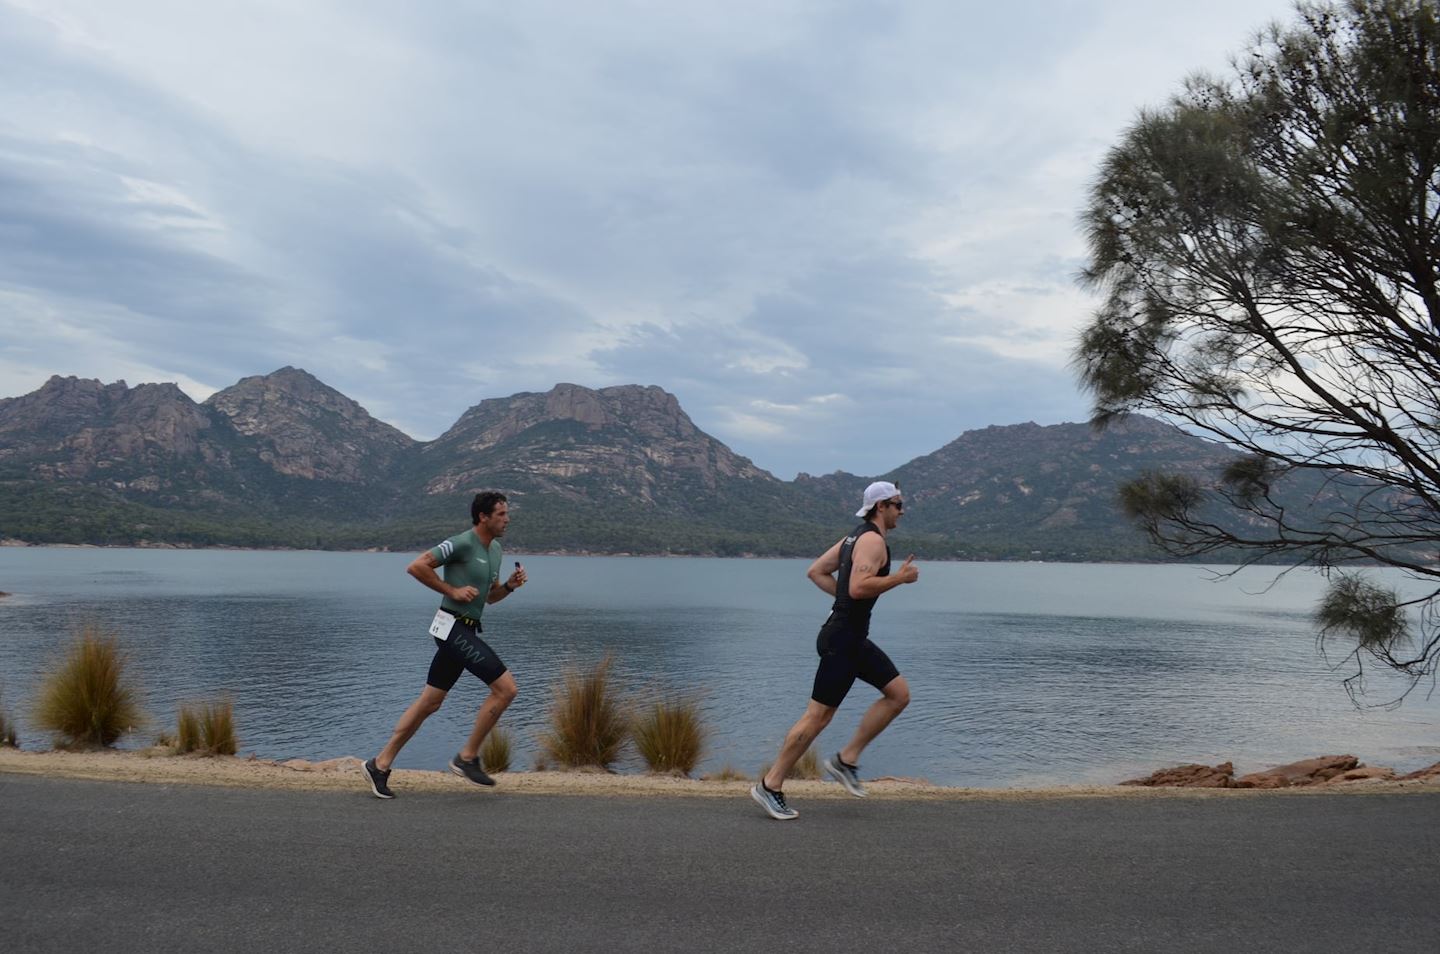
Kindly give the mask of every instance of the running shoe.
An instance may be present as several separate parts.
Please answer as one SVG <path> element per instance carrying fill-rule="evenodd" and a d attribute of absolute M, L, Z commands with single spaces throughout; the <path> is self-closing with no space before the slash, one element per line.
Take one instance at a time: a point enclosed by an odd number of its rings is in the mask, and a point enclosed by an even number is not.
<path fill-rule="evenodd" d="M 782 792 L 769 790 L 762 782 L 755 783 L 750 792 L 753 799 L 773 818 L 777 820 L 792 820 L 798 817 L 799 812 L 788 806 Z"/>
<path fill-rule="evenodd" d="M 825 758 L 822 763 L 825 772 L 844 787 L 850 795 L 857 797 L 866 797 L 867 793 L 857 774 L 858 766 L 850 766 L 843 762 L 838 753 L 830 757 Z"/>
<path fill-rule="evenodd" d="M 383 799 L 391 799 L 395 797 L 393 793 L 388 786 L 388 780 L 391 774 L 390 770 L 383 771 L 379 770 L 373 758 L 365 761 L 362 765 L 362 770 L 376 797 Z"/>
<path fill-rule="evenodd" d="M 487 786 L 494 786 L 495 782 L 482 768 L 478 756 L 472 760 L 463 760 L 458 753 L 449 763 L 450 770 L 455 774 L 464 778 L 475 784 Z"/>

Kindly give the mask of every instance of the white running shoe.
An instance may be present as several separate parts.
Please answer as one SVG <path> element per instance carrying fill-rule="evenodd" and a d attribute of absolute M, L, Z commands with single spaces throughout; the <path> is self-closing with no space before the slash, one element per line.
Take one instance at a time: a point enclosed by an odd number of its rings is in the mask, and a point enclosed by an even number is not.
<path fill-rule="evenodd" d="M 838 754 L 825 758 L 822 763 L 825 772 L 844 787 L 853 797 L 866 797 L 867 793 L 857 774 L 858 765 L 853 768 L 845 764 Z"/>
<path fill-rule="evenodd" d="M 753 799 L 773 818 L 777 820 L 792 820 L 798 817 L 799 812 L 788 806 L 782 792 L 769 790 L 764 784 L 763 780 L 752 786 L 750 793 Z"/>

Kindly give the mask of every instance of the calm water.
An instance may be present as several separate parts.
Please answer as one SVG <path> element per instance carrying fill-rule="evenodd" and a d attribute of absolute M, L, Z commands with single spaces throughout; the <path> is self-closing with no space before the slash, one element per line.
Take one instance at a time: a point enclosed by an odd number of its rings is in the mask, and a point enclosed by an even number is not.
<path fill-rule="evenodd" d="M 1206 568 L 1187 566 L 935 563 L 922 565 L 921 581 L 882 598 L 871 633 L 911 682 L 913 705 L 865 754 L 864 775 L 913 775 L 948 784 L 998 786 L 1116 780 L 1176 762 L 1233 760 L 1241 772 L 1312 755 L 1346 752 L 1407 771 L 1440 760 L 1440 695 L 1423 686 L 1397 711 L 1356 710 L 1316 650 L 1308 618 L 1322 584 L 1312 575 L 1258 571 L 1219 583 Z M 179 701 L 227 692 L 233 695 L 243 750 L 274 758 L 373 755 L 422 685 L 433 647 L 425 631 L 438 600 L 403 573 L 411 554 L 367 554 L 0 548 L 0 636 L 0 703 L 18 723 L 27 749 L 48 745 L 27 716 L 31 694 L 66 638 L 84 621 L 98 621 L 124 638 L 155 727 L 172 727 Z M 522 694 L 503 721 L 515 734 L 520 768 L 534 759 L 552 682 L 566 661 L 588 662 L 613 649 L 624 685 L 637 697 L 661 689 L 698 690 L 714 733 L 707 769 L 729 763 L 750 773 L 770 757 L 807 700 L 814 669 L 814 636 L 829 606 L 804 575 L 806 561 L 547 557 L 522 557 L 532 581 L 519 595 L 487 610 L 487 638 L 516 674 Z M 468 675 L 401 755 L 400 767 L 440 768 L 468 729 L 484 688 Z M 832 751 L 852 731 L 874 691 L 859 683 L 818 745 Z M 1376 675 L 1369 698 L 1382 702 L 1396 687 Z"/>

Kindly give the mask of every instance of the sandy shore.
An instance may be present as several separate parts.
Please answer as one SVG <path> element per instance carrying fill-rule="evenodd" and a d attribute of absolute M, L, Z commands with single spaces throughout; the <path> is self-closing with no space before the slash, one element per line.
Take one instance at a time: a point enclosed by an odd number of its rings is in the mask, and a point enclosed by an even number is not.
<path fill-rule="evenodd" d="M 315 763 L 296 761 L 280 763 L 237 757 L 206 758 L 163 754 L 163 749 L 135 752 L 33 752 L 0 747 L 0 773 L 168 785 L 187 784 L 312 791 L 367 791 L 357 759 L 347 758 Z M 878 779 L 865 782 L 872 797 L 882 799 L 937 800 L 1002 800 L 1113 797 L 1136 798 L 1215 798 L 1338 795 L 1385 793 L 1440 794 L 1440 778 L 1423 781 L 1367 781 L 1274 790 L 1242 790 L 1126 787 L 1117 785 L 995 789 L 945 787 L 906 779 Z M 495 792 L 541 795 L 659 796 L 744 798 L 750 781 L 706 781 L 661 776 L 552 771 L 501 773 Z M 396 769 L 390 783 L 401 794 L 475 788 L 447 772 Z M 790 780 L 785 791 L 796 798 L 848 798 L 838 785 L 814 781 Z"/>

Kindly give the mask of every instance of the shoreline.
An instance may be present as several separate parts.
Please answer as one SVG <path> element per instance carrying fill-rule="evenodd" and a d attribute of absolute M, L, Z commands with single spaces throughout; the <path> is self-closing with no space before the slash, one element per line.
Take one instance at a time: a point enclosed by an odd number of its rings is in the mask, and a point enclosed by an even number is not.
<path fill-rule="evenodd" d="M 405 555 L 417 552 L 411 548 L 379 546 L 333 549 L 279 546 L 265 547 L 213 544 L 200 545 L 180 542 L 148 541 L 122 544 L 37 542 L 11 538 L 0 538 L 0 549 L 146 550 L 151 551 L 203 551 L 261 553 L 392 554 Z M 506 555 L 526 557 L 541 556 L 652 559 L 722 559 L 791 561 L 813 559 L 813 554 L 805 553 L 786 555 L 767 553 L 714 554 L 541 548 L 537 549 L 506 549 Z M 917 562 L 977 564 L 1033 564 L 1127 566 L 1242 566 L 1195 559 L 1177 559 L 1160 557 L 1150 560 L 1132 558 L 1110 559 L 1051 559 L 1028 557 L 1000 558 L 932 556 L 917 558 Z M 1292 563 L 1261 563 L 1253 566 L 1284 568 L 1300 566 Z M 1381 568 L 1383 564 L 1354 564 L 1358 566 Z"/>
<path fill-rule="evenodd" d="M 297 759 L 282 763 L 239 756 L 172 755 L 162 750 L 71 752 L 0 748 L 0 774 L 166 785 L 197 785 L 295 791 L 345 791 L 369 795 L 356 758 L 348 757 L 313 763 Z M 1088 798 L 1235 798 L 1379 794 L 1440 794 L 1440 777 L 1412 780 L 1370 780 L 1269 789 L 1254 789 L 1088 785 L 993 789 L 941 786 L 918 780 L 894 778 L 866 779 L 869 796 L 877 800 L 992 801 Z M 509 794 L 555 796 L 746 798 L 752 780 L 710 780 L 650 775 L 622 775 L 596 771 L 499 772 L 493 795 Z M 477 788 L 444 771 L 395 769 L 392 784 L 400 795 L 471 790 Z M 835 783 L 792 779 L 786 783 L 786 794 L 803 799 L 844 799 L 850 797 Z"/>

